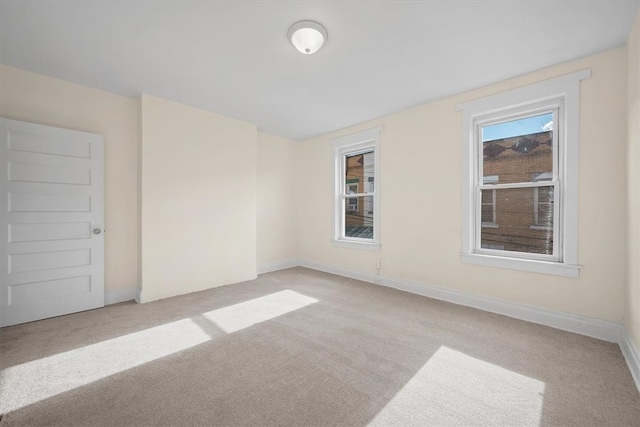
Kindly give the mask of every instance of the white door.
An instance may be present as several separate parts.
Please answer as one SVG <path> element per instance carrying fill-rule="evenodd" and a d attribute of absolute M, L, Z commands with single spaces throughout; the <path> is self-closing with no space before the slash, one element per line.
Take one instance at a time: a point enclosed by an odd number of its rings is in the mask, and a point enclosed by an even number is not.
<path fill-rule="evenodd" d="M 104 306 L 103 164 L 103 136 L 0 118 L 0 162 L 1 166 L 0 191 L 0 326 L 6 326 L 100 307 Z"/>

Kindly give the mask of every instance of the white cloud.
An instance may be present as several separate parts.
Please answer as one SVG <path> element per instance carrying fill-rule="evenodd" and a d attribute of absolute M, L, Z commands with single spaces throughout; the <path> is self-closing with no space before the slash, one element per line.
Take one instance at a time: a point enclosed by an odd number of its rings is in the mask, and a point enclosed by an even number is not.
<path fill-rule="evenodd" d="M 553 121 L 550 121 L 543 126 L 542 126 L 541 130 L 544 131 L 551 131 L 553 128 Z"/>

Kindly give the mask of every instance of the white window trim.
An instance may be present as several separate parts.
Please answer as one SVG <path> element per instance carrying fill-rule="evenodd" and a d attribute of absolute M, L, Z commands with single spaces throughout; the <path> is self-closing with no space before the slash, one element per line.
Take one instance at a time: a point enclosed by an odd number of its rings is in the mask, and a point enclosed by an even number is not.
<path fill-rule="evenodd" d="M 590 68 L 581 71 L 456 105 L 457 111 L 461 111 L 463 118 L 463 157 L 462 243 L 461 260 L 464 263 L 577 278 L 581 267 L 578 263 L 578 189 L 580 81 L 589 78 L 591 74 Z M 563 144 L 561 148 L 563 192 L 558 196 L 562 207 L 561 218 L 562 244 L 559 255 L 560 261 L 550 261 L 520 258 L 478 253 L 474 250 L 476 228 L 474 211 L 475 205 L 474 183 L 477 153 L 474 142 L 474 122 L 477 117 L 559 98 L 563 99 L 563 128 L 559 130 L 563 135 Z"/>
<path fill-rule="evenodd" d="M 334 182 L 333 191 L 333 228 L 332 245 L 336 247 L 374 251 L 380 251 L 380 141 L 380 135 L 384 126 L 374 128 L 329 140 L 332 147 L 333 177 Z M 345 173 L 342 159 L 345 154 L 372 149 L 374 153 L 374 178 L 373 205 L 374 209 L 373 228 L 374 239 L 362 239 L 346 237 L 342 235 L 344 216 L 344 209 L 342 194 L 345 185 L 344 180 Z M 361 196 L 366 194 L 357 194 Z"/>

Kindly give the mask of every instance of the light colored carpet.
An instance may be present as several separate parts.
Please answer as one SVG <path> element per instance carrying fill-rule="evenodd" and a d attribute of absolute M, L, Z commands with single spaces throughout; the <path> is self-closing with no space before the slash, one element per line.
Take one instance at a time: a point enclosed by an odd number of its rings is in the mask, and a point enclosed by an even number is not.
<path fill-rule="evenodd" d="M 4 413 L 0 425 L 141 426 L 214 425 L 237 426 L 393 425 L 412 426 L 640 426 L 640 397 L 618 346 L 591 338 L 303 268 L 296 268 L 263 275 L 256 280 L 141 305 L 127 303 L 0 330 L 0 407 Z"/>

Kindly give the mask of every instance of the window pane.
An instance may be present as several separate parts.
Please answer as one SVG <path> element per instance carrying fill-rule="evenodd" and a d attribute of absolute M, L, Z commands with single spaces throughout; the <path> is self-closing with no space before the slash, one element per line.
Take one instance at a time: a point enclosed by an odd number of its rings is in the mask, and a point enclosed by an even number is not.
<path fill-rule="evenodd" d="M 363 193 L 372 192 L 374 178 L 374 154 L 372 150 L 371 152 L 363 153 L 355 155 L 349 155 L 345 156 L 346 172 L 345 181 L 346 187 L 346 194 Z"/>
<path fill-rule="evenodd" d="M 537 193 L 537 204 L 534 208 L 535 214 L 535 221 L 537 226 L 543 226 L 550 227 L 553 223 L 553 206 L 554 188 L 550 186 L 548 187 L 541 187 L 535 190 Z"/>
<path fill-rule="evenodd" d="M 553 138 L 552 132 L 553 126 L 553 113 L 548 113 L 536 116 L 524 118 L 482 127 L 483 171 L 483 178 L 499 176 L 499 183 L 551 181 L 553 176 L 553 152 L 552 148 Z"/>
<path fill-rule="evenodd" d="M 552 205 L 540 205 L 538 212 L 538 220 L 535 225 L 542 226 L 552 226 L 553 220 L 553 209 Z"/>
<path fill-rule="evenodd" d="M 373 239 L 373 219 L 374 217 L 373 196 L 360 196 L 362 197 L 350 198 L 345 199 L 345 236 L 358 238 Z M 352 205 L 351 201 L 357 202 Z"/>
<path fill-rule="evenodd" d="M 491 206 L 483 206 L 482 209 L 482 217 L 481 219 L 482 223 L 493 223 L 493 207 Z"/>
<path fill-rule="evenodd" d="M 546 186 L 544 187 L 539 187 L 538 190 L 538 198 L 539 202 L 547 203 L 553 200 L 554 187 L 550 186 Z"/>
<path fill-rule="evenodd" d="M 496 191 L 496 222 L 500 228 L 483 228 L 481 232 L 481 247 L 491 248 L 500 246 L 504 246 L 504 250 L 509 251 L 553 255 L 553 205 L 552 201 L 553 195 L 552 187 L 543 187 L 547 195 L 546 203 L 543 210 L 539 209 L 542 204 L 538 203 L 538 221 L 544 217 L 546 228 L 541 228 L 536 221 L 536 209 L 534 201 L 535 188 L 500 189 Z M 538 195 L 544 192 L 540 191 Z"/>
<path fill-rule="evenodd" d="M 482 223 L 493 223 L 494 221 L 494 209 L 493 205 L 483 205 L 482 208 L 482 217 L 481 219 Z"/>

